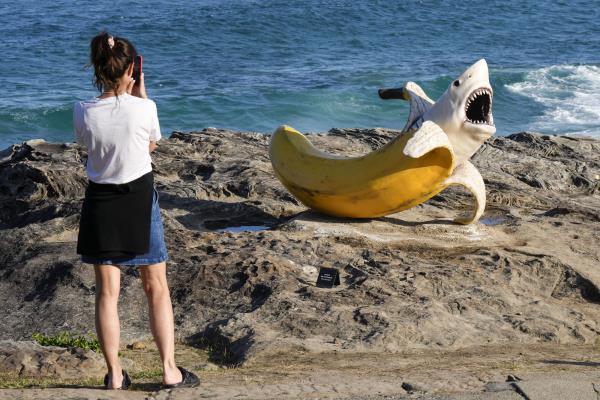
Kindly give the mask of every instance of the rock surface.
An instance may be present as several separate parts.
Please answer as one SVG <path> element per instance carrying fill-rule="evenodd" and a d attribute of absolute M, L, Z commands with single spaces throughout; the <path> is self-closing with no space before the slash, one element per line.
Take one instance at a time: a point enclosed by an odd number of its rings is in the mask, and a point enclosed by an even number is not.
<path fill-rule="evenodd" d="M 169 278 L 176 318 L 176 332 L 183 341 L 210 346 L 216 357 L 229 363 L 253 362 L 290 349 L 314 352 L 398 352 L 410 349 L 450 349 L 492 344 L 529 343 L 596 343 L 600 327 L 600 141 L 582 138 L 556 137 L 525 133 L 491 139 L 473 158 L 487 185 L 488 207 L 479 225 L 455 226 L 450 219 L 469 207 L 471 199 L 460 190 L 447 190 L 419 207 L 399 214 L 371 220 L 343 220 L 321 216 L 306 210 L 276 181 L 268 157 L 268 136 L 209 129 L 200 132 L 176 133 L 161 143 L 153 158 L 170 256 Z M 0 152 L 0 292 L 0 337 L 18 340 L 29 339 L 34 332 L 53 334 L 59 331 L 88 332 L 94 325 L 94 279 L 92 266 L 82 264 L 75 252 L 79 211 L 86 183 L 83 161 L 86 151 L 77 145 L 31 141 Z M 126 342 L 149 336 L 145 300 L 136 269 L 124 268 L 120 301 L 122 336 Z M 346 155 L 360 155 L 386 143 L 399 132 L 380 129 L 334 129 L 326 135 L 311 135 L 311 140 L 322 149 Z M 320 266 L 340 268 L 341 286 L 322 290 L 314 285 Z"/>
<path fill-rule="evenodd" d="M 21 341 L 1 340 L 0 345 L 0 375 L 15 376 L 21 378 L 46 378 L 67 379 L 75 377 L 80 378 L 97 378 L 105 375 L 106 367 L 103 356 L 90 350 L 74 348 L 69 349 L 55 346 L 43 346 L 31 341 Z"/>

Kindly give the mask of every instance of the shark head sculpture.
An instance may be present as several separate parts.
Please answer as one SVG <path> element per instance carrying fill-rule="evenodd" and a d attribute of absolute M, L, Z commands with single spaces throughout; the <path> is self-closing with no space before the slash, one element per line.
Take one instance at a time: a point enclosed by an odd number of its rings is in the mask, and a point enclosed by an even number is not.
<path fill-rule="evenodd" d="M 496 131 L 492 114 L 493 92 L 489 79 L 487 62 L 483 58 L 471 66 L 465 72 L 452 82 L 444 93 L 428 110 L 423 113 L 422 118 L 425 121 L 429 120 L 436 123 L 447 135 L 452 145 L 458 164 L 468 159 L 475 153 L 485 140 L 491 137 Z"/>
<path fill-rule="evenodd" d="M 435 102 L 428 97 L 419 85 L 413 82 L 407 82 L 402 89 L 380 89 L 379 94 L 382 99 L 402 99 L 410 101 L 410 113 L 403 131 L 407 132 L 419 129 L 425 121 L 432 121 L 440 127 L 448 137 L 453 148 L 457 166 L 470 158 L 486 140 L 494 134 L 496 130 L 492 113 L 493 91 L 489 81 L 488 68 L 486 60 L 482 59 L 471 66 L 456 79 L 452 81 L 445 92 Z"/>

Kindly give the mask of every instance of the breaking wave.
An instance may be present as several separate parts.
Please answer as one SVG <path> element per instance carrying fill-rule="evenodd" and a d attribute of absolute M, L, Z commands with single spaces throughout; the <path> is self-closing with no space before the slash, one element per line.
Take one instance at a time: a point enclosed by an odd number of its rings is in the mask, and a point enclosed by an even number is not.
<path fill-rule="evenodd" d="M 593 65 L 557 65 L 537 69 L 526 73 L 523 80 L 505 85 L 509 91 L 526 97 L 538 103 L 542 106 L 540 115 L 533 116 L 527 129 L 547 133 L 578 134 L 600 136 L 600 67 Z"/>

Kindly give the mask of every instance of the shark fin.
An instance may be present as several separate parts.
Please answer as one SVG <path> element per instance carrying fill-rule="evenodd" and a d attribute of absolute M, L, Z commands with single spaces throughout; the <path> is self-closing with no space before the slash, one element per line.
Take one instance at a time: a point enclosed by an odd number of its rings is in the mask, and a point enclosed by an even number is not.
<path fill-rule="evenodd" d="M 465 160 L 465 162 L 456 167 L 451 176 L 446 179 L 445 184 L 449 186 L 452 185 L 461 185 L 470 191 L 474 199 L 474 209 L 470 215 L 457 218 L 453 221 L 460 224 L 470 224 L 476 222 L 482 215 L 484 211 L 486 203 L 486 195 L 484 182 L 479 172 L 471 162 Z"/>
<path fill-rule="evenodd" d="M 403 133 L 411 129 L 416 122 L 434 105 L 434 101 L 429 98 L 418 84 L 409 81 L 404 86 L 404 96 L 407 96 L 406 100 L 410 100 L 410 110 L 406 125 L 403 129 Z"/>
<path fill-rule="evenodd" d="M 403 150 L 404 155 L 413 158 L 419 158 L 436 148 L 442 147 L 447 148 L 452 152 L 452 147 L 448 138 L 444 132 L 438 125 L 431 121 L 425 121 L 407 142 Z"/>

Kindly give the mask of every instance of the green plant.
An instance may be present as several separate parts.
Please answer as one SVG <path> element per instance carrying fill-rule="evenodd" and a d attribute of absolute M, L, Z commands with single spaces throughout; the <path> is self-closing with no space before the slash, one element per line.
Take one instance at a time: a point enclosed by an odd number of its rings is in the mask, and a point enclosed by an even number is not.
<path fill-rule="evenodd" d="M 80 334 L 76 335 L 73 335 L 68 332 L 63 331 L 53 336 L 46 335 L 39 333 L 33 333 L 32 338 L 41 345 L 46 346 L 74 347 L 91 350 L 95 352 L 100 352 L 100 345 L 97 338 L 94 334 L 88 332 L 86 336 Z"/>
<path fill-rule="evenodd" d="M 35 378 L 31 377 L 20 377 L 17 375 L 0 373 L 0 389 L 12 389 L 35 388 L 46 388 L 59 387 L 67 385 L 72 385 L 84 387 L 87 386 L 100 386 L 102 383 L 100 379 L 87 378 L 83 379 L 66 379 L 42 377 Z"/>
<path fill-rule="evenodd" d="M 163 373 L 163 370 L 158 368 L 153 369 L 145 370 L 133 372 L 130 374 L 132 379 L 139 380 L 146 379 L 150 379 L 162 377 Z"/>

